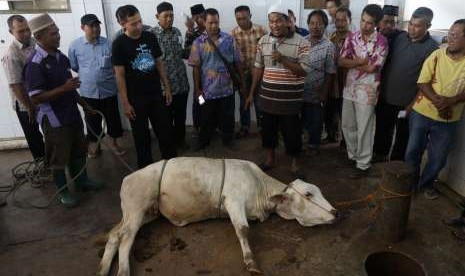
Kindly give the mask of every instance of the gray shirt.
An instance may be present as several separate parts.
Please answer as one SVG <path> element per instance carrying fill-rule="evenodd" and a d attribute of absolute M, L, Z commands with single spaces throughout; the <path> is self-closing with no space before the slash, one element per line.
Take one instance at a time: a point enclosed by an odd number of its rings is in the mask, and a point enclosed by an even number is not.
<path fill-rule="evenodd" d="M 381 97 L 389 104 L 401 107 L 407 107 L 414 99 L 418 90 L 417 85 L 417 81 L 424 61 L 432 52 L 438 48 L 437 42 L 427 33 L 424 38 L 413 43 L 407 33 L 403 31 L 395 40 L 392 45 L 382 78 L 382 84 Z"/>
<path fill-rule="evenodd" d="M 2 59 L 2 64 L 6 75 L 7 81 L 9 85 L 14 84 L 20 84 L 24 83 L 23 74 L 23 69 L 25 65 L 25 61 L 34 49 L 35 41 L 32 37 L 29 44 L 25 45 L 21 43 L 15 39 L 13 41 L 9 46 L 5 54 Z M 16 105 L 17 103 L 20 111 L 25 111 L 27 110 L 21 102 L 17 98 L 10 86 L 10 93 L 12 105 L 13 109 L 16 110 Z"/>

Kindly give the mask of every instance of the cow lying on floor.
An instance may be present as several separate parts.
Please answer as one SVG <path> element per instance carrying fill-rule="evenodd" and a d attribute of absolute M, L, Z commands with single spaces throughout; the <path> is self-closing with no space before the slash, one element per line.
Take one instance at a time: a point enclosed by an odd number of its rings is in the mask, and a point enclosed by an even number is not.
<path fill-rule="evenodd" d="M 123 218 L 119 224 L 110 231 L 104 254 L 100 264 L 99 275 L 107 275 L 116 252 L 119 248 L 119 268 L 118 275 L 130 275 L 129 254 L 137 232 L 142 225 L 155 219 L 161 214 L 177 226 L 183 226 L 193 222 L 222 217 L 229 217 L 234 227 L 242 249 L 244 261 L 248 271 L 261 273 L 254 259 L 248 240 L 248 220 L 264 220 L 273 212 L 285 219 L 296 219 L 302 226 L 311 226 L 319 224 L 328 224 L 334 222 L 337 215 L 335 210 L 322 195 L 318 187 L 299 180 L 286 185 L 267 175 L 255 164 L 248 161 L 233 159 L 216 159 L 189 157 L 181 157 L 155 163 L 126 176 L 123 181 L 120 194 Z"/>

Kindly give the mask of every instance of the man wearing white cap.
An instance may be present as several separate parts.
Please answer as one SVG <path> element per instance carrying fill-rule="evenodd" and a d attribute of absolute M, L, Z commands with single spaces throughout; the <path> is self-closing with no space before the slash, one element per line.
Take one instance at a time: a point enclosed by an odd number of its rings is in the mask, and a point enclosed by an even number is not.
<path fill-rule="evenodd" d="M 278 130 L 282 133 L 286 149 L 286 153 L 292 157 L 291 171 L 298 177 L 304 177 L 297 164 L 297 158 L 300 154 L 302 147 L 300 113 L 303 101 L 304 80 L 309 68 L 308 62 L 309 42 L 290 30 L 290 21 L 288 15 L 288 9 L 280 4 L 270 6 L 268 13 L 268 20 L 271 33 L 262 37 L 258 44 L 252 85 L 246 103 L 246 109 L 252 103 L 257 86 L 261 81 L 261 88 L 258 98 L 258 104 L 263 111 L 262 132 L 262 143 L 268 154 L 267 159 L 260 167 L 264 170 L 271 169 L 275 164 L 275 150 L 278 145 Z"/>
<path fill-rule="evenodd" d="M 80 84 L 79 78 L 72 78 L 69 59 L 62 53 L 58 49 L 60 42 L 59 30 L 52 19 L 48 14 L 40 14 L 29 21 L 31 31 L 37 41 L 37 46 L 27 60 L 24 71 L 26 88 L 33 103 L 38 105 L 39 109 L 37 119 L 44 132 L 47 164 L 53 173 L 55 183 L 60 192 L 60 202 L 68 207 L 76 206 L 78 200 L 65 186 L 67 182 L 65 171 L 68 166 L 72 177 L 79 175 L 75 180 L 77 190 L 97 189 L 102 187 L 101 183 L 94 182 L 88 178 L 84 167 L 86 155 L 86 146 L 83 128 L 83 123 L 77 105 L 80 99 L 76 90 Z M 85 109 L 90 108 L 81 103 Z"/>

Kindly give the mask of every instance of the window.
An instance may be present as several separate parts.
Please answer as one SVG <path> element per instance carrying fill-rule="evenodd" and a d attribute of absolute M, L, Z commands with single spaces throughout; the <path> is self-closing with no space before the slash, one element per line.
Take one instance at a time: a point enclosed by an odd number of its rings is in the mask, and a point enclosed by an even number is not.
<path fill-rule="evenodd" d="M 70 12 L 70 7 L 69 0 L 0 0 L 0 13 L 31 13 L 54 12 Z"/>

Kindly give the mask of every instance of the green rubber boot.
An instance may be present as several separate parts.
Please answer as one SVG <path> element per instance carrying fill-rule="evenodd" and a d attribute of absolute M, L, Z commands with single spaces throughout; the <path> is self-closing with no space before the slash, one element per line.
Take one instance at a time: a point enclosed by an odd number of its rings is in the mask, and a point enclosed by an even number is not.
<path fill-rule="evenodd" d="M 53 170 L 53 175 L 55 184 L 58 190 L 62 189 L 61 190 L 59 193 L 59 197 L 60 201 L 64 206 L 69 207 L 73 207 L 77 205 L 78 203 L 78 198 L 72 195 L 69 191 L 67 187 L 63 188 L 66 184 L 67 183 L 65 171 L 63 170 Z"/>
<path fill-rule="evenodd" d="M 98 182 L 93 180 L 88 177 L 87 173 L 87 169 L 85 169 L 81 172 L 86 163 L 86 159 L 85 157 L 83 158 L 77 158 L 72 160 L 70 166 L 70 172 L 73 178 L 78 174 L 81 173 L 75 180 L 75 184 L 76 190 L 83 192 L 91 190 L 98 190 L 102 189 L 105 185 L 101 182 Z"/>

